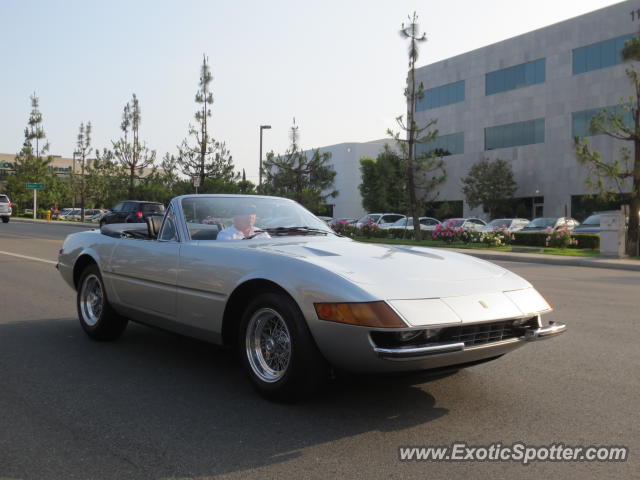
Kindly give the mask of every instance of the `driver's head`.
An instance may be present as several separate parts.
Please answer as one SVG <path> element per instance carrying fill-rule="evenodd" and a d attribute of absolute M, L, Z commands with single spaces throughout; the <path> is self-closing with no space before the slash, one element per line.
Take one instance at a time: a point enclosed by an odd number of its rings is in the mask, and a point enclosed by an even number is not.
<path fill-rule="evenodd" d="M 256 220 L 256 208 L 254 205 L 246 204 L 244 205 L 239 205 L 234 211 L 234 226 L 239 230 L 243 232 L 250 231 L 255 224 Z"/>

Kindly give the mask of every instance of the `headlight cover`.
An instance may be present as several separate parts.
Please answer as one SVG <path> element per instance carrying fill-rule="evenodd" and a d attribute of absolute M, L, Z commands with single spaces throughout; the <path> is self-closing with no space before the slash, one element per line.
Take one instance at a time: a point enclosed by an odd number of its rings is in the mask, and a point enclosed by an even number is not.
<path fill-rule="evenodd" d="M 406 328 L 407 324 L 402 319 L 392 308 L 383 301 L 378 301 L 374 302 L 334 303 L 318 303 L 314 304 L 317 315 L 320 320 L 330 321 L 360 326 L 390 328 Z"/>

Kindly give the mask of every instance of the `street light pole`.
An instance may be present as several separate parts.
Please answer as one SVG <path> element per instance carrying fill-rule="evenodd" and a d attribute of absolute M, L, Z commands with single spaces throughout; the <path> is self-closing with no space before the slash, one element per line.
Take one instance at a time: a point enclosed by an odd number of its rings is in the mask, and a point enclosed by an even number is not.
<path fill-rule="evenodd" d="M 261 186 L 262 182 L 262 142 L 263 130 L 266 129 L 271 129 L 271 125 L 261 125 L 260 128 L 260 143 L 259 164 L 259 186 Z"/>

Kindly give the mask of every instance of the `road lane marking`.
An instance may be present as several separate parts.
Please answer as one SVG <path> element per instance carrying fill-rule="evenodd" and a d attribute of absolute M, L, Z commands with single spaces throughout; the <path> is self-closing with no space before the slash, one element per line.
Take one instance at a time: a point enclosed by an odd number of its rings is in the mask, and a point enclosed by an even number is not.
<path fill-rule="evenodd" d="M 2 254 L 15 257 L 20 258 L 42 262 L 55 265 L 57 264 L 57 262 L 49 260 L 34 257 L 13 253 L 4 251 L 0 251 L 0 254 Z"/>

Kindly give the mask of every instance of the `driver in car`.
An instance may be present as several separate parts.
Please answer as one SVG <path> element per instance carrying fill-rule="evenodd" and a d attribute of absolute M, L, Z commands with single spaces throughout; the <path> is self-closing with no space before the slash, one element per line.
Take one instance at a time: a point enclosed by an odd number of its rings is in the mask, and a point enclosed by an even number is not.
<path fill-rule="evenodd" d="M 234 224 L 231 226 L 221 231 L 217 236 L 217 240 L 238 240 L 246 238 L 270 238 L 270 235 L 265 231 L 263 231 L 255 227 L 256 217 L 256 207 L 253 205 L 240 205 L 234 212 Z"/>

